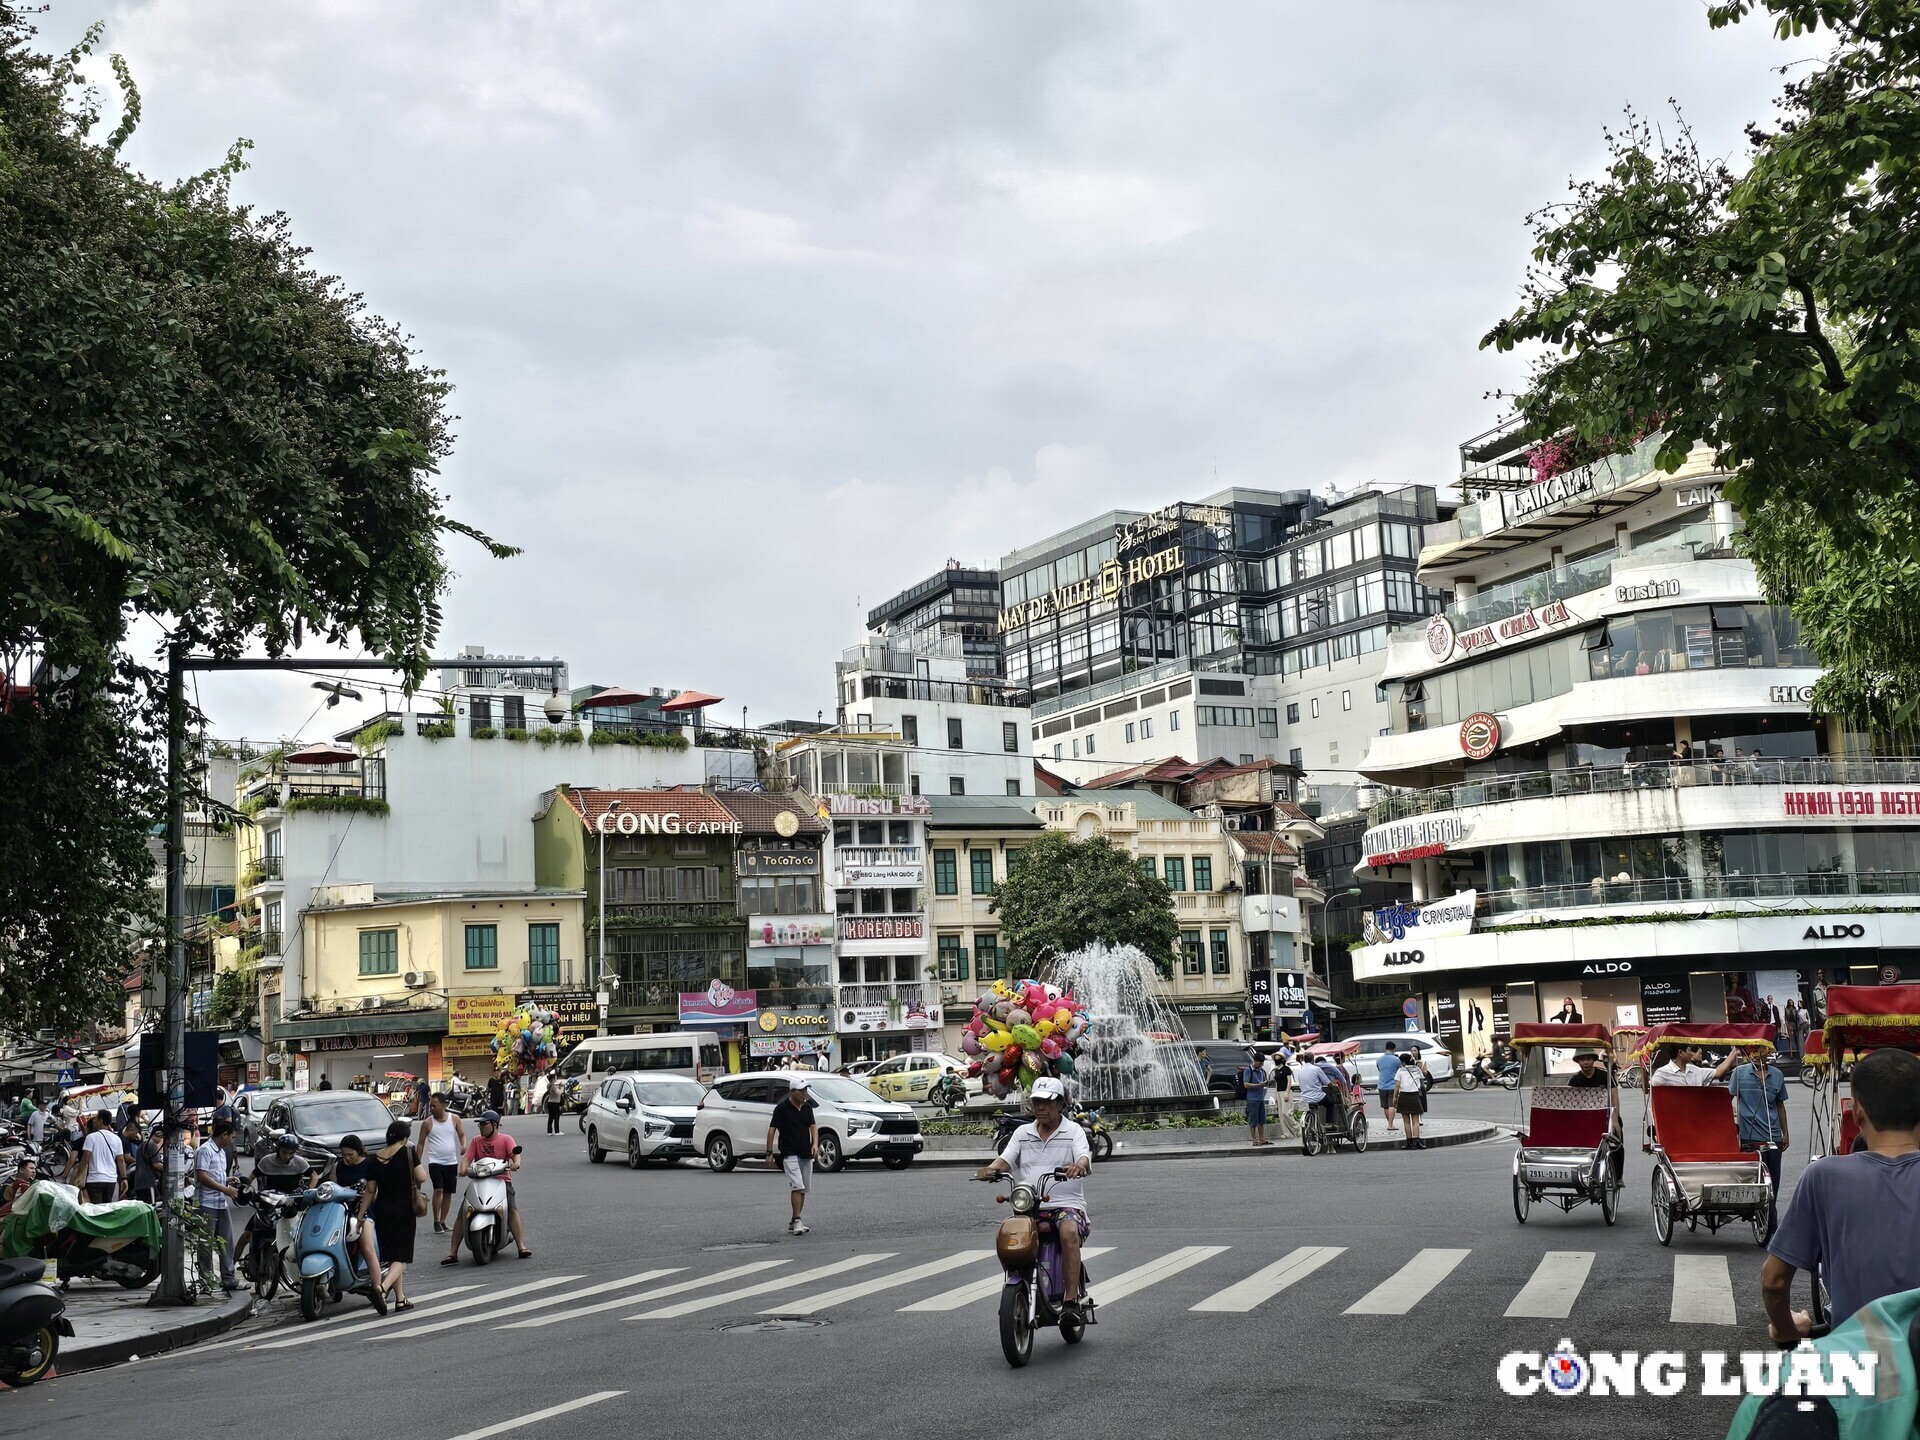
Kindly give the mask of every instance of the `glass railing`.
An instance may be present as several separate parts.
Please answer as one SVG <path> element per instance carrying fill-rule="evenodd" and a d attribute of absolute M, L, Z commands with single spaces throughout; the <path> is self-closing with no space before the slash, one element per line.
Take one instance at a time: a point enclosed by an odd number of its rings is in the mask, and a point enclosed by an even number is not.
<path fill-rule="evenodd" d="M 1470 599 L 1456 602 L 1445 611 L 1457 630 L 1468 631 L 1548 604 L 1603 588 L 1609 581 L 1618 555 L 1606 553 L 1568 564 L 1558 573 L 1543 573 L 1481 590 Z M 1676 558 L 1687 558 L 1684 552 Z"/>
<path fill-rule="evenodd" d="M 1559 796 L 1719 785 L 1782 785 L 1859 786 L 1920 784 L 1920 758 L 1903 756 L 1838 758 L 1818 756 L 1794 758 L 1743 757 L 1720 759 L 1638 761 L 1489 776 L 1452 785 L 1392 793 L 1369 808 L 1367 818 L 1369 826 L 1430 813 Z"/>
<path fill-rule="evenodd" d="M 1480 893 L 1475 912 L 1482 919 L 1526 912 L 1601 907 L 1802 898 L 1834 898 L 1920 895 L 1920 872 L 1813 872 L 1793 874 L 1731 875 L 1608 880 L 1600 877 L 1582 884 L 1559 884 Z"/>

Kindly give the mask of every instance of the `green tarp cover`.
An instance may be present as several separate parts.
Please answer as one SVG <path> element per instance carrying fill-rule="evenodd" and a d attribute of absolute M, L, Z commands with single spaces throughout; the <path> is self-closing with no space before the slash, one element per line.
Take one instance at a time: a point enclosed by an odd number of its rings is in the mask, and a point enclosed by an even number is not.
<path fill-rule="evenodd" d="M 30 1255 L 37 1240 L 64 1229 L 122 1244 L 143 1239 L 157 1252 L 161 1244 L 161 1228 L 155 1208 L 141 1202 L 126 1201 L 103 1204 L 81 1203 L 76 1188 L 53 1181 L 39 1181 L 27 1189 L 14 1203 L 11 1214 L 0 1219 L 0 1258 Z"/>

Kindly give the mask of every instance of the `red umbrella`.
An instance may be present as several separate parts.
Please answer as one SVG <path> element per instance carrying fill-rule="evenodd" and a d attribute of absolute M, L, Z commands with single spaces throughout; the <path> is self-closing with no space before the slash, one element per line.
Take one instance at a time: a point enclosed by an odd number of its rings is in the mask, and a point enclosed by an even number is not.
<path fill-rule="evenodd" d="M 653 697 L 628 689 L 612 687 L 580 702 L 576 708 L 582 710 L 601 708 L 616 708 L 644 704 Z"/>
<path fill-rule="evenodd" d="M 725 698 L 690 690 L 682 692 L 673 699 L 660 707 L 663 712 L 676 712 L 693 710 L 720 703 Z"/>
<path fill-rule="evenodd" d="M 340 764 L 359 759 L 357 752 L 329 744 L 318 744 L 288 754 L 285 758 L 289 763 L 316 764 Z"/>

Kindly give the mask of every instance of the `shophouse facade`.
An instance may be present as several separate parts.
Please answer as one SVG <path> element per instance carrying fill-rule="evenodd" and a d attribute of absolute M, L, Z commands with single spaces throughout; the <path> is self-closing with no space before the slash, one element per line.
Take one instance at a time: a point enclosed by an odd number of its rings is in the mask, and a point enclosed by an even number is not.
<path fill-rule="evenodd" d="M 1508 429 L 1463 446 L 1463 486 L 1473 500 L 1422 552 L 1422 579 L 1457 596 L 1445 612 L 1393 636 L 1386 669 L 1394 724 L 1370 746 L 1362 771 L 1391 790 L 1371 810 L 1355 875 L 1400 883 L 1406 899 L 1369 916 L 1370 943 L 1353 953 L 1356 981 L 1409 984 L 1422 998 L 1429 1024 L 1465 1051 L 1479 1051 L 1513 1022 L 1571 1012 L 1611 1025 L 1757 1017 L 1804 995 L 1817 977 L 1858 981 L 1920 974 L 1920 762 L 1808 708 L 1820 671 L 1789 610 L 1770 601 L 1731 543 L 1736 522 L 1709 454 L 1698 450 L 1671 476 L 1652 468 L 1657 436 L 1625 455 L 1542 480 L 1530 467 L 1528 436 Z"/>
<path fill-rule="evenodd" d="M 996 678 L 969 673 L 970 662 L 959 637 L 922 634 L 910 637 L 879 635 L 845 651 L 836 667 L 837 729 L 848 734 L 897 735 L 905 748 L 903 793 L 914 795 L 1016 795 L 1033 793 L 1028 712 Z"/>

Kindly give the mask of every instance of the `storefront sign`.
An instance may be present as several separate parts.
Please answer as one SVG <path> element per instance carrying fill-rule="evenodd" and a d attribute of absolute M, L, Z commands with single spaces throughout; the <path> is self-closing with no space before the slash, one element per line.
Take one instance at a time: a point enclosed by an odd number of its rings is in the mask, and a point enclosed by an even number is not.
<path fill-rule="evenodd" d="M 1810 706 L 1813 699 L 1814 686 L 1775 685 L 1769 687 L 1768 697 L 1769 703 L 1796 706 Z"/>
<path fill-rule="evenodd" d="M 650 813 L 622 810 L 604 812 L 595 820 L 595 829 L 602 835 L 739 835 L 744 832 L 743 822 L 736 820 L 684 819 L 679 812 Z"/>
<path fill-rule="evenodd" d="M 1300 972 L 1276 972 L 1273 977 L 1274 983 L 1273 996 L 1276 1009 L 1282 1017 L 1305 1015 L 1308 999 L 1303 976 Z"/>
<path fill-rule="evenodd" d="M 1388 952 L 1381 961 L 1384 966 L 1392 968 L 1417 967 L 1425 962 L 1426 957 L 1423 950 L 1414 949 Z"/>
<path fill-rule="evenodd" d="M 1679 597 L 1682 588 L 1676 578 L 1630 585 L 1620 585 L 1613 588 L 1617 603 L 1628 603 L 1646 600 Z"/>
<path fill-rule="evenodd" d="M 1883 816 L 1905 818 L 1920 818 L 1920 790 L 1854 789 L 1827 787 L 1819 789 L 1788 789 L 1783 792 L 1783 814 L 1796 818 L 1849 818 Z"/>
<path fill-rule="evenodd" d="M 682 993 L 677 996 L 679 1020 L 683 1024 L 710 1024 L 738 1022 L 758 1011 L 757 992 L 752 990 L 737 991 L 716 978 L 705 991 Z"/>
<path fill-rule="evenodd" d="M 1457 991 L 1448 990 L 1437 993 L 1433 1000 L 1434 1034 L 1441 1039 L 1458 1039 L 1461 1034 L 1461 1017 Z"/>
<path fill-rule="evenodd" d="M 738 876 L 749 878 L 818 873 L 820 866 L 820 855 L 818 849 L 742 849 L 735 853 L 735 871 Z"/>
<path fill-rule="evenodd" d="M 1443 662 L 1451 657 L 1457 642 L 1457 631 L 1451 620 L 1444 614 L 1436 614 L 1429 621 L 1424 633 L 1427 650 L 1433 661 Z"/>
<path fill-rule="evenodd" d="M 1494 987 L 1491 992 L 1492 1035 L 1497 1038 L 1510 1039 L 1512 1034 L 1512 1023 L 1508 1002 L 1508 993 L 1504 987 Z"/>
<path fill-rule="evenodd" d="M 1230 1017 L 1237 1016 L 1243 1012 L 1244 1007 L 1239 1001 L 1175 1001 L 1172 1007 L 1176 1013 L 1183 1015 L 1220 1015 Z"/>
<path fill-rule="evenodd" d="M 832 1018 L 827 1008 L 822 1006 L 768 1008 L 761 1011 L 756 1022 L 757 1029 L 762 1035 L 817 1034 L 829 1032 L 832 1028 Z"/>
<path fill-rule="evenodd" d="M 1271 1020 L 1273 1013 L 1273 992 L 1271 971 L 1256 971 L 1249 974 L 1249 994 L 1250 1012 L 1255 1021 L 1266 1022 Z"/>
<path fill-rule="evenodd" d="M 804 1037 L 776 1037 L 772 1038 L 752 1038 L 749 1042 L 749 1055 L 758 1058 L 785 1056 L 811 1056 L 830 1053 L 832 1041 L 826 1038 L 817 1039 Z"/>
<path fill-rule="evenodd" d="M 1449 848 L 1463 842 L 1471 834 L 1472 826 L 1458 813 L 1444 813 L 1408 820 L 1392 822 L 1369 830 L 1363 837 L 1362 850 L 1370 866 L 1395 863 L 1409 859 L 1442 854 Z"/>
<path fill-rule="evenodd" d="M 1716 503 L 1722 499 L 1724 487 L 1721 483 L 1684 486 L 1675 488 L 1676 509 L 1689 509 Z"/>
<path fill-rule="evenodd" d="M 1423 905 L 1397 904 L 1376 909 L 1362 919 L 1364 943 L 1371 945 L 1392 943 L 1404 940 L 1411 935 L 1417 940 L 1471 934 L 1477 899 L 1477 891 L 1470 890 L 1445 899 Z"/>
<path fill-rule="evenodd" d="M 1835 923 L 1808 926 L 1803 937 L 1806 942 L 1836 942 L 1845 943 L 1864 940 L 1866 936 L 1866 927 L 1858 923 Z"/>
<path fill-rule="evenodd" d="M 923 796 L 862 796 L 830 792 L 821 799 L 823 816 L 836 816 L 928 815 L 931 811 L 930 798 Z"/>
<path fill-rule="evenodd" d="M 513 997 L 505 995 L 483 994 L 479 995 L 454 995 L 450 997 L 448 1033 L 452 1035 L 484 1035 L 491 1037 L 510 1019 L 518 1007 Z"/>
<path fill-rule="evenodd" d="M 597 1034 L 600 1022 L 600 1008 L 595 991 L 576 989 L 540 994 L 526 992 L 517 997 L 516 1004 L 522 1008 L 536 1005 L 552 1012 L 562 1048 Z"/>
<path fill-rule="evenodd" d="M 1470 760 L 1485 760 L 1499 748 L 1501 731 L 1497 716 L 1483 711 L 1468 716 L 1461 724 L 1458 735 L 1461 750 Z"/>
<path fill-rule="evenodd" d="M 1642 977 L 1640 981 L 1641 1002 L 1644 1024 L 1651 1025 L 1685 1022 L 1691 1020 L 1691 1004 L 1689 984 L 1685 977 L 1675 978 Z"/>
<path fill-rule="evenodd" d="M 824 946 L 832 943 L 834 927 L 833 917 L 826 915 L 782 916 L 751 916 L 748 921 L 747 940 L 750 948 L 811 946 Z"/>
<path fill-rule="evenodd" d="M 907 1004 L 901 1023 L 901 1028 L 911 1031 L 938 1030 L 944 1023 L 943 1009 L 938 1005 L 927 1005 L 917 1002 Z"/>
<path fill-rule="evenodd" d="M 475 1035 L 450 1036 L 441 1042 L 442 1059 L 478 1058 L 490 1056 L 492 1052 L 491 1037 Z"/>
<path fill-rule="evenodd" d="M 405 1049 L 412 1045 L 412 1038 L 407 1032 L 393 1032 L 375 1035 L 333 1036 L 302 1040 L 301 1047 L 304 1052 L 331 1052 L 369 1050 L 378 1048 Z"/>
<path fill-rule="evenodd" d="M 1502 493 L 1501 507 L 1504 524 L 1510 525 L 1572 499 L 1592 493 L 1595 487 L 1595 473 L 1592 468 L 1584 467 L 1514 491 Z"/>
<path fill-rule="evenodd" d="M 924 883 L 924 867 L 917 865 L 874 866 L 870 865 L 848 865 L 841 871 L 841 884 L 846 887 L 918 887 Z"/>
<path fill-rule="evenodd" d="M 838 1029 L 844 1033 L 880 1031 L 892 1028 L 888 1009 L 883 1006 L 860 1006 L 841 1009 L 838 1013 Z"/>
<path fill-rule="evenodd" d="M 1453 642 L 1460 651 L 1468 655 L 1546 630 L 1553 630 L 1572 624 L 1575 617 L 1564 602 L 1554 601 L 1536 608 L 1523 611 L 1516 615 L 1457 634 Z M 1435 651 L 1436 636 L 1430 623 L 1427 634 L 1429 652 Z M 1452 653 L 1450 648 L 1447 654 L 1435 654 L 1436 659 L 1444 660 Z"/>
<path fill-rule="evenodd" d="M 923 940 L 925 936 L 925 918 L 921 915 L 891 915 L 887 916 L 839 916 L 839 938 L 844 941 L 883 940 Z"/>

